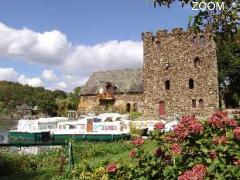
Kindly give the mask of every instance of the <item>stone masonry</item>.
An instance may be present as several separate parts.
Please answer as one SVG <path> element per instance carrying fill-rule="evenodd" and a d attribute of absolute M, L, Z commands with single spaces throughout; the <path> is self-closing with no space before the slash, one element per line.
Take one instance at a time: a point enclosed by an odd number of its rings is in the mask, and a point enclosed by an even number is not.
<path fill-rule="evenodd" d="M 190 31 L 183 32 L 181 28 L 175 28 L 172 32 L 162 31 L 158 31 L 154 37 L 150 31 L 142 34 L 143 41 L 144 57 L 143 80 L 144 78 L 144 115 L 157 117 L 161 113 L 160 106 L 165 109 L 162 113 L 168 116 L 188 114 L 193 114 L 201 116 L 209 115 L 212 112 L 219 107 L 218 88 L 218 82 L 217 61 L 215 44 L 211 33 L 207 32 L 196 34 Z"/>
<path fill-rule="evenodd" d="M 184 31 L 180 28 L 174 28 L 171 33 L 164 30 L 158 31 L 155 36 L 150 32 L 146 32 L 142 34 L 143 43 L 144 59 L 143 69 L 130 69 L 101 72 L 94 73 L 83 88 L 80 99 L 78 111 L 81 115 L 91 112 L 95 112 L 99 113 L 108 111 L 127 112 L 130 105 L 130 111 L 137 111 L 142 112 L 144 117 L 155 118 L 187 114 L 193 114 L 199 116 L 205 116 L 210 114 L 219 107 L 218 86 L 218 79 L 217 64 L 216 49 L 212 34 L 208 31 L 196 34 L 191 31 Z M 99 82 L 113 86 L 114 92 L 114 98 L 109 101 L 100 101 L 98 97 L 99 92 L 98 86 Z"/>

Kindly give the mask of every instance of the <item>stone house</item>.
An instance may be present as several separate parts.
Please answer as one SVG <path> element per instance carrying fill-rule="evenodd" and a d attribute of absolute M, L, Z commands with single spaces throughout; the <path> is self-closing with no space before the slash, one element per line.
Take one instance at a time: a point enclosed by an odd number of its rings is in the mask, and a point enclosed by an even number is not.
<path fill-rule="evenodd" d="M 88 80 L 85 85 L 81 90 L 80 102 L 78 108 L 78 112 L 81 114 L 85 114 L 91 112 L 99 113 L 104 112 L 110 112 L 115 111 L 119 112 L 142 111 L 140 108 L 142 102 L 143 86 L 142 69 L 141 68 L 137 69 L 127 69 L 107 71 L 97 72 L 93 73 Z"/>
<path fill-rule="evenodd" d="M 207 31 L 197 34 L 191 31 L 184 31 L 180 28 L 174 28 L 171 33 L 164 30 L 158 31 L 155 36 L 150 32 L 142 33 L 143 45 L 143 57 L 144 61 L 142 69 L 128 69 L 100 72 L 93 73 L 81 91 L 80 101 L 78 109 L 79 113 L 114 111 L 126 112 L 135 111 L 142 112 L 145 117 L 152 117 L 157 118 L 177 115 L 190 114 L 201 116 L 209 115 L 219 107 L 218 86 L 218 78 L 216 49 L 212 33 Z"/>

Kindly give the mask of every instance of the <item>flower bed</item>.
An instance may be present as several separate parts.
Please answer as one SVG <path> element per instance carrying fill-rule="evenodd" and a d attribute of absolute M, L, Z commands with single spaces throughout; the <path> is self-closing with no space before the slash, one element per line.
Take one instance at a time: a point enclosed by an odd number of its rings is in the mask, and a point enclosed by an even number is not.
<path fill-rule="evenodd" d="M 164 179 L 193 180 L 214 179 L 240 179 L 240 130 L 239 123 L 233 119 L 229 119 L 226 113 L 220 112 L 216 112 L 210 117 L 206 121 L 200 122 L 193 116 L 183 116 L 180 121 L 171 132 L 163 132 L 164 125 L 159 123 L 155 125 L 155 130 L 152 134 L 152 141 L 158 141 L 159 146 L 154 153 L 145 153 L 142 147 L 144 140 L 140 137 L 133 140 L 134 148 L 129 153 L 129 158 L 132 158 L 134 163 L 127 165 L 122 165 L 116 162 L 110 162 L 105 169 L 110 179 Z"/>

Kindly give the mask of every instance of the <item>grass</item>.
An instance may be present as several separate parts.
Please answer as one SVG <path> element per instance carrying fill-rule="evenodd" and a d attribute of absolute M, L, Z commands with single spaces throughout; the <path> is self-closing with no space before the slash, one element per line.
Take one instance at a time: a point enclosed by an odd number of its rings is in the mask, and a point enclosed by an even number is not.
<path fill-rule="evenodd" d="M 34 180 L 32 179 L 37 180 L 48 180 L 53 178 L 56 173 L 55 169 L 47 169 L 45 170 L 41 170 L 33 172 L 16 173 L 15 173 L 8 175 L 0 177 L 0 180 Z"/>
<path fill-rule="evenodd" d="M 131 143 L 132 142 L 121 141 L 117 142 L 75 142 L 73 145 L 73 151 L 75 166 L 84 167 L 86 164 L 94 168 L 102 166 L 106 162 L 118 162 L 122 164 L 127 164 L 132 163 L 132 159 L 128 155 L 129 152 L 133 147 Z M 24 179 L 22 180 L 35 179 L 40 180 L 51 179 L 58 174 L 59 166 L 59 162 L 55 165 L 51 164 L 51 162 L 54 162 L 54 158 L 57 162 L 59 157 L 57 152 L 50 152 L 48 153 L 36 155 L 36 164 L 40 161 L 44 164 L 43 168 L 39 168 L 34 171 L 25 172 L 21 173 L 12 172 L 11 174 L 1 177 L 0 176 L 0 180 L 16 179 L 19 180 Z M 145 151 L 150 152 L 155 150 L 157 146 L 153 141 L 149 141 L 147 140 L 143 146 Z M 66 161 L 66 166 L 68 163 Z"/>

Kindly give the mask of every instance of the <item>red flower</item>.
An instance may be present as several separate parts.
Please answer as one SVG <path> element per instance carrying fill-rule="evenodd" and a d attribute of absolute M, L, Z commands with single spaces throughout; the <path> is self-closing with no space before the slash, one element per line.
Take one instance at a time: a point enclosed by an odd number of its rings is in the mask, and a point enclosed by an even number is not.
<path fill-rule="evenodd" d="M 227 124 L 228 126 L 237 127 L 238 125 L 237 121 L 232 119 L 231 120 L 227 120 Z"/>
<path fill-rule="evenodd" d="M 182 140 L 183 140 L 188 136 L 189 132 L 187 128 L 182 124 L 178 124 L 178 125 L 174 127 L 173 132 L 176 138 L 181 141 Z"/>
<path fill-rule="evenodd" d="M 133 158 L 136 157 L 137 152 L 136 151 L 135 149 L 131 150 L 129 153 L 129 157 Z"/>
<path fill-rule="evenodd" d="M 141 137 L 137 137 L 139 138 L 134 139 L 133 144 L 136 146 L 142 146 L 140 145 L 144 144 L 144 139 Z"/>
<path fill-rule="evenodd" d="M 204 176 L 205 177 L 207 173 L 207 169 L 205 165 L 201 164 L 199 164 L 195 165 L 192 169 L 192 170 L 184 172 L 181 176 L 178 177 L 178 180 L 204 180 Z"/>
<path fill-rule="evenodd" d="M 190 132 L 195 134 L 199 134 L 203 132 L 203 128 L 202 124 L 201 124 L 197 122 L 191 122 L 193 123 L 189 124 L 188 128 Z"/>
<path fill-rule="evenodd" d="M 159 130 L 163 130 L 165 128 L 165 124 L 164 124 L 160 122 L 159 122 L 154 125 L 154 129 Z"/>
<path fill-rule="evenodd" d="M 228 122 L 227 113 L 223 112 L 217 112 L 213 114 L 208 120 L 208 124 L 212 126 L 213 127 L 219 128 L 223 128 L 227 123 Z"/>
<path fill-rule="evenodd" d="M 233 132 L 235 139 L 240 140 L 240 127 L 238 127 L 234 129 Z"/>
<path fill-rule="evenodd" d="M 227 139 L 226 136 L 215 136 L 217 137 L 213 137 L 212 142 L 217 145 L 220 144 L 226 144 L 227 143 Z"/>
<path fill-rule="evenodd" d="M 217 153 L 214 151 L 213 151 L 209 152 L 209 154 L 210 158 L 214 160 L 217 156 Z"/>
<path fill-rule="evenodd" d="M 180 145 L 175 143 L 176 144 L 173 144 L 170 148 L 173 155 L 180 155 L 182 151 L 182 149 Z"/>
<path fill-rule="evenodd" d="M 106 170 L 108 173 L 115 173 L 117 171 L 117 167 L 115 163 L 111 163 L 107 165 Z"/>

